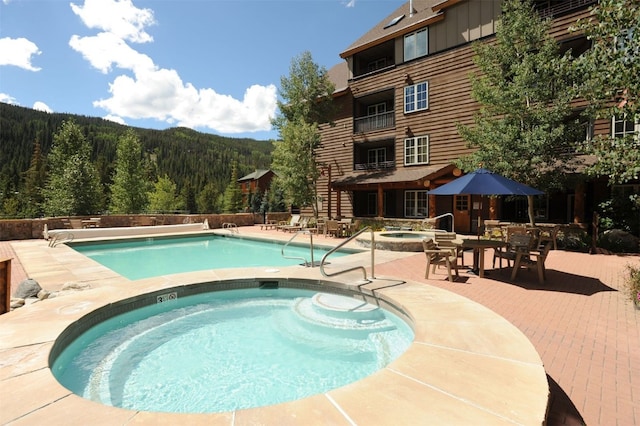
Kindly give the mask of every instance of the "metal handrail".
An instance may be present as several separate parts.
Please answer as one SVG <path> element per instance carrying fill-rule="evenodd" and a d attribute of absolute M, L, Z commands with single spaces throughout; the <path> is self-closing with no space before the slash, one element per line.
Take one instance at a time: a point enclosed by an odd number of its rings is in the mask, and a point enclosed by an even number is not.
<path fill-rule="evenodd" d="M 429 219 L 439 219 L 446 216 L 451 216 L 451 232 L 455 232 L 454 227 L 455 229 L 455 219 L 453 213 L 446 213 L 439 215 L 440 216 L 426 218 L 422 221 L 425 222 Z"/>
<path fill-rule="evenodd" d="M 281 252 L 282 257 L 286 259 L 301 259 L 304 263 L 306 267 L 310 267 L 308 266 L 314 267 L 314 253 L 313 238 L 313 234 L 308 230 L 300 230 L 294 233 L 294 234 L 286 244 L 282 247 Z M 309 265 L 307 259 L 303 257 L 291 256 L 286 256 L 284 252 L 286 247 L 300 234 L 310 234 L 310 244 L 311 264 Z"/>
<path fill-rule="evenodd" d="M 74 237 L 73 233 L 69 231 L 63 231 L 53 235 L 53 236 L 49 241 L 48 246 L 52 248 L 62 243 L 69 242 L 73 241 Z M 65 238 L 63 240 L 63 237 L 67 237 Z"/>
<path fill-rule="evenodd" d="M 367 226 L 350 237 L 332 249 L 324 255 L 320 263 L 320 271 L 323 276 L 327 277 L 331 277 L 356 270 L 362 270 L 365 282 L 372 282 L 367 277 L 366 269 L 362 266 L 357 266 L 347 269 L 331 273 L 327 273 L 324 269 L 326 259 L 332 254 L 361 234 L 367 230 L 370 230 L 371 234 L 371 278 L 375 280 L 374 265 L 374 258 L 375 242 L 374 233 L 371 227 Z"/>

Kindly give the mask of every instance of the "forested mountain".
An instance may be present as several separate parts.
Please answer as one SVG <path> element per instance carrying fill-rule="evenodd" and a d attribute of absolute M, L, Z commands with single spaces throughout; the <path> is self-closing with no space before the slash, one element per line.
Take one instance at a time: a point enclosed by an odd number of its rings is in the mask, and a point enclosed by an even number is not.
<path fill-rule="evenodd" d="M 270 142 L 244 138 L 231 138 L 202 133 L 186 128 L 174 128 L 162 131 L 150 129 L 133 128 L 139 137 L 144 152 L 155 163 L 157 176 L 167 175 L 177 186 L 179 193 L 186 188 L 197 195 L 207 183 L 213 183 L 221 192 L 229 184 L 233 163 L 237 162 L 238 176 L 243 176 L 257 169 L 270 169 L 272 146 Z M 50 151 L 54 135 L 65 120 L 72 120 L 81 127 L 86 139 L 92 147 L 92 161 L 96 164 L 102 185 L 109 185 L 111 181 L 118 139 L 129 127 L 99 118 L 68 114 L 41 112 L 0 102 L 0 193 L 5 197 L 9 194 L 19 192 L 23 184 L 24 173 L 29 167 L 37 140 L 45 157 Z"/>

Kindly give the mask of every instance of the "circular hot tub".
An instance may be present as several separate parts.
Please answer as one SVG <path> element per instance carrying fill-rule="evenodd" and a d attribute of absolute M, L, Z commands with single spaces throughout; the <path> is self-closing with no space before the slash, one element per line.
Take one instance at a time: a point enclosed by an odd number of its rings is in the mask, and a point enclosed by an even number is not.
<path fill-rule="evenodd" d="M 422 240 L 426 238 L 433 238 L 436 231 L 383 231 L 374 233 L 374 243 L 376 249 L 395 251 L 422 252 L 423 250 Z M 362 246 L 367 247 L 371 247 L 371 237 L 370 233 L 363 233 L 355 239 Z"/>

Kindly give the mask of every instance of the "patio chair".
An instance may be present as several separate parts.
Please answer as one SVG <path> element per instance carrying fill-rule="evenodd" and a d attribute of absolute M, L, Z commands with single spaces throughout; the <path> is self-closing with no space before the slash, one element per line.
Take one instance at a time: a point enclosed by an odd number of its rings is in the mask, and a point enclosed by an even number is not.
<path fill-rule="evenodd" d="M 334 220 L 327 220 L 325 223 L 325 235 L 327 235 L 337 237 L 339 236 L 341 229 L 341 225 L 338 221 Z"/>
<path fill-rule="evenodd" d="M 540 229 L 540 233 L 539 244 L 541 245 L 548 241 L 552 242 L 554 250 L 557 250 L 557 236 L 561 227 L 560 225 L 556 225 L 551 228 L 545 227 Z"/>
<path fill-rule="evenodd" d="M 456 232 L 435 232 L 434 235 L 435 242 L 438 248 L 451 250 L 456 256 L 461 259 L 461 265 L 464 266 L 464 256 L 463 258 L 464 251 L 462 245 L 462 240 L 458 239 Z"/>
<path fill-rule="evenodd" d="M 306 216 L 300 216 L 298 221 L 297 222 L 290 225 L 284 225 L 281 229 L 285 232 L 294 232 L 304 229 L 302 228 L 306 228 L 309 222 L 310 218 Z"/>
<path fill-rule="evenodd" d="M 515 261 L 517 254 L 521 251 L 528 252 L 532 247 L 532 243 L 533 239 L 531 235 L 524 233 L 512 233 L 508 238 L 506 247 L 502 248 L 499 247 L 494 250 L 493 268 L 495 268 L 496 259 L 499 259 L 499 266 L 502 270 L 502 259 L 507 260 L 507 266 L 511 268 L 511 262 Z"/>
<path fill-rule="evenodd" d="M 432 272 L 435 273 L 436 266 L 443 265 L 447 266 L 447 270 L 449 281 L 453 282 L 452 267 L 455 271 L 456 278 L 459 276 L 457 262 L 458 256 L 450 249 L 437 248 L 438 247 L 431 237 L 423 240 L 423 249 L 425 253 L 427 261 L 426 265 L 425 278 L 429 279 L 429 270 L 431 266 L 433 268 Z"/>
<path fill-rule="evenodd" d="M 297 225 L 300 220 L 300 215 L 292 215 L 289 221 L 282 221 L 276 226 L 276 230 L 282 230 L 286 227 L 294 226 Z"/>
<path fill-rule="evenodd" d="M 552 246 L 552 241 L 545 241 L 538 250 L 532 250 L 534 249 L 526 250 L 521 249 L 516 256 L 511 276 L 511 280 L 514 281 L 520 268 L 525 267 L 528 269 L 535 268 L 537 272 L 539 284 L 543 284 L 546 279 L 546 273 L 545 262 L 548 254 Z"/>

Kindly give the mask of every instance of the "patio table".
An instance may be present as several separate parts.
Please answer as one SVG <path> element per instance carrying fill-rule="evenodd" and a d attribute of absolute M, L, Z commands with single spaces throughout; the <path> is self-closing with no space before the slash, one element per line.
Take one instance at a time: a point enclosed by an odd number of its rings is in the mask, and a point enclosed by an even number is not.
<path fill-rule="evenodd" d="M 507 246 L 506 242 L 501 240 L 483 239 L 463 239 L 461 244 L 463 248 L 472 248 L 474 252 L 473 261 L 473 267 L 471 271 L 477 274 L 481 278 L 483 278 L 485 274 L 484 269 L 484 255 L 485 249 L 490 248 L 494 249 Z"/>

